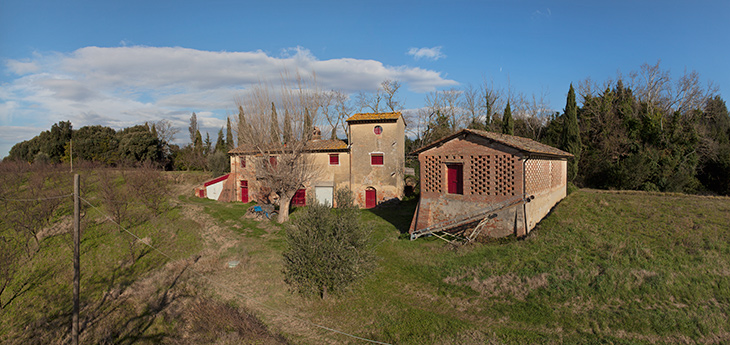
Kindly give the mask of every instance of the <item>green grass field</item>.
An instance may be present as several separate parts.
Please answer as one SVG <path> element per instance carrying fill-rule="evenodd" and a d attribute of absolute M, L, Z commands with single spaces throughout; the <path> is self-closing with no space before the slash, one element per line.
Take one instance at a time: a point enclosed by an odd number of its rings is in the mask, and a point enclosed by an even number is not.
<path fill-rule="evenodd" d="M 362 337 L 394 344 L 592 344 L 720 344 L 730 342 L 730 198 L 670 194 L 579 190 L 562 201 L 525 239 L 508 238 L 456 247 L 433 237 L 411 241 L 404 235 L 417 202 L 411 200 L 395 207 L 361 211 L 361 220 L 371 230 L 377 258 L 376 268 L 370 276 L 352 285 L 342 296 L 308 300 L 290 292 L 283 281 L 281 253 L 285 247 L 283 225 L 242 218 L 249 204 L 221 203 L 192 197 L 183 187 L 164 214 L 137 222 L 131 229 L 174 258 L 169 259 L 138 244 L 132 261 L 127 236 L 97 218 L 85 231 L 82 246 L 82 265 L 88 270 L 82 277 L 82 294 L 88 339 L 107 339 L 112 343 L 194 343 L 182 333 L 201 328 L 207 336 L 195 338 L 198 343 L 363 343 L 356 339 L 317 328 L 311 322 Z M 27 290 L 1 311 L 0 341 L 14 343 L 16 338 L 48 343 L 62 341 L 70 328 L 70 250 L 67 233 L 43 239 L 41 254 L 34 265 L 17 280 L 32 282 Z M 268 332 L 276 336 L 244 339 L 245 327 L 236 322 L 246 310 L 263 322 L 258 332 Z M 236 269 L 225 266 L 231 260 L 241 261 Z M 28 329 L 37 329 L 34 337 L 27 336 Z M 105 335 L 100 328 L 113 330 Z"/>

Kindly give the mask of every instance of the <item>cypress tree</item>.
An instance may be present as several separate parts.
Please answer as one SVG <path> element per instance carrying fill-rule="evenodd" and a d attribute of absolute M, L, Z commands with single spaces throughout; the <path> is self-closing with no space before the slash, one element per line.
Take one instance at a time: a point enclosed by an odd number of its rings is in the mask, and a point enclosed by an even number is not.
<path fill-rule="evenodd" d="M 284 125 L 283 132 L 283 139 L 285 144 L 289 144 L 292 140 L 293 132 L 292 133 L 291 118 L 288 109 L 285 109 Z"/>
<path fill-rule="evenodd" d="M 514 122 L 511 113 L 511 109 L 509 101 L 508 100 L 506 107 L 504 111 L 502 122 L 502 132 L 503 134 L 514 135 Z"/>
<path fill-rule="evenodd" d="M 230 117 L 227 117 L 226 139 L 225 143 L 226 147 L 226 151 L 233 149 L 233 137 L 231 124 Z"/>
<path fill-rule="evenodd" d="M 193 144 L 194 150 L 197 152 L 202 152 L 203 150 L 203 143 L 201 134 L 199 130 L 196 130 L 195 134 L 195 138 Z"/>
<path fill-rule="evenodd" d="M 568 181 L 572 181 L 576 178 L 578 171 L 578 163 L 582 149 L 582 145 L 581 141 L 577 115 L 577 106 L 574 89 L 571 82 L 567 99 L 563 122 L 563 131 L 561 139 L 561 149 L 574 155 L 574 157 L 568 160 Z"/>
<path fill-rule="evenodd" d="M 278 121 L 278 117 L 277 115 L 275 106 L 273 102 L 272 103 L 271 122 L 270 139 L 272 143 L 280 143 L 280 134 Z"/>
<path fill-rule="evenodd" d="M 219 131 L 217 140 L 215 146 L 214 151 L 215 153 L 220 152 L 226 152 L 225 149 L 226 144 L 223 138 L 223 129 L 222 127 Z"/>
<path fill-rule="evenodd" d="M 305 140 L 310 140 L 312 135 L 313 126 L 312 121 L 308 108 L 305 108 L 305 115 L 304 130 Z"/>

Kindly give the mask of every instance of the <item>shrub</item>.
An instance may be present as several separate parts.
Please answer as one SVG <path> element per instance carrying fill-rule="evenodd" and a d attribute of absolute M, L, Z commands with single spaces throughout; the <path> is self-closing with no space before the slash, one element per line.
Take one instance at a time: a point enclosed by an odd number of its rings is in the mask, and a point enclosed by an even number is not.
<path fill-rule="evenodd" d="M 295 291 L 305 296 L 316 295 L 324 299 L 328 294 L 337 294 L 343 291 L 348 285 L 367 274 L 373 267 L 374 256 L 369 233 L 359 222 L 359 210 L 353 203 L 353 194 L 348 188 L 336 190 L 335 197 L 337 209 L 332 209 L 327 205 L 320 204 L 314 200 L 307 203 L 312 205 L 304 209 L 299 217 L 295 218 L 285 232 L 288 247 L 283 254 L 285 282 Z"/>

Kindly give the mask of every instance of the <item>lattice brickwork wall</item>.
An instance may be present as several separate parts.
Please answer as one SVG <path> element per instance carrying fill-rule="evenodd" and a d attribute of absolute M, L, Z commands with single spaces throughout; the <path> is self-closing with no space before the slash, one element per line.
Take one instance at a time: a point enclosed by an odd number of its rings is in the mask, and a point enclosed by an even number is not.
<path fill-rule="evenodd" d="M 508 154 L 497 154 L 493 160 L 493 171 L 495 190 L 495 195 L 500 196 L 515 196 L 515 165 L 517 161 L 517 158 Z"/>
<path fill-rule="evenodd" d="M 565 178 L 562 167 L 564 161 L 556 160 L 551 161 L 552 167 L 552 176 L 551 174 L 552 179 L 551 184 L 552 188 L 564 185 L 565 183 Z"/>
<path fill-rule="evenodd" d="M 471 174 L 469 180 L 470 184 L 469 193 L 472 195 L 490 195 L 495 193 L 494 185 L 491 180 L 491 172 L 492 168 L 491 164 L 492 160 L 489 155 L 480 155 L 478 156 L 470 156 L 470 170 Z"/>
<path fill-rule="evenodd" d="M 425 167 L 422 168 L 425 174 L 425 180 L 422 187 L 424 192 L 440 192 L 440 188 L 442 179 L 441 166 L 442 159 L 441 156 L 425 156 Z"/>
<path fill-rule="evenodd" d="M 531 194 L 540 192 L 550 190 L 553 179 L 552 174 L 552 164 L 550 160 L 529 159 L 526 164 L 526 193 Z"/>

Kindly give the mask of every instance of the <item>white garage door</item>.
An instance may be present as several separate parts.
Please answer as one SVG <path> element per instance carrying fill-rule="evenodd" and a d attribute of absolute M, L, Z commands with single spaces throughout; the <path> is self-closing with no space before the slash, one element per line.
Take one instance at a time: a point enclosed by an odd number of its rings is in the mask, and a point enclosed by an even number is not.
<path fill-rule="evenodd" d="M 329 186 L 318 186 L 316 187 L 315 188 L 315 193 L 317 201 L 321 204 L 325 204 L 331 206 L 332 206 L 333 202 L 333 187 Z"/>

